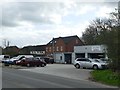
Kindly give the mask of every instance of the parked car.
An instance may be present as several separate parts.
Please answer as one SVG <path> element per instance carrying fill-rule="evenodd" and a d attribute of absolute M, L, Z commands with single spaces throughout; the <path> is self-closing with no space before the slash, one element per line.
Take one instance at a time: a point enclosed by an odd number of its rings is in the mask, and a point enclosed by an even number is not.
<path fill-rule="evenodd" d="M 108 59 L 106 58 L 101 58 L 99 59 L 106 63 L 110 63 L 112 61 L 109 57 Z"/>
<path fill-rule="evenodd" d="M 82 67 L 83 68 L 87 68 L 100 69 L 105 69 L 107 66 L 107 64 L 101 61 L 100 63 L 100 61 L 96 59 L 82 58 L 77 58 L 75 61 L 74 66 L 78 69 Z"/>
<path fill-rule="evenodd" d="M 43 67 L 47 65 L 46 62 L 42 61 L 41 59 L 33 58 L 24 58 L 18 61 L 16 61 L 16 65 L 27 66 L 28 67 L 32 66 L 36 66 L 39 67 L 39 66 Z"/>
<path fill-rule="evenodd" d="M 54 63 L 54 59 L 53 58 L 45 57 L 44 58 L 40 58 L 42 59 L 48 64 L 53 64 Z"/>
<path fill-rule="evenodd" d="M 16 57 L 14 57 L 10 59 L 8 59 L 3 62 L 5 66 L 14 65 L 16 64 L 16 61 L 18 61 L 22 59 L 22 58 L 29 57 L 33 57 L 33 55 L 19 55 Z"/>
<path fill-rule="evenodd" d="M 10 56 L 8 55 L 0 55 L 0 62 L 4 62 L 5 60 L 10 59 Z"/>

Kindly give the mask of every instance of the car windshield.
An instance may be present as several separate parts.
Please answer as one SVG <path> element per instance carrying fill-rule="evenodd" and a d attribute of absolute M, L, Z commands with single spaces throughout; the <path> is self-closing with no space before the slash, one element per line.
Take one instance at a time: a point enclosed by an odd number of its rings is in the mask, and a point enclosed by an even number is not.
<path fill-rule="evenodd" d="M 92 59 L 93 62 L 103 63 L 101 62 L 104 62 L 98 59 Z"/>
<path fill-rule="evenodd" d="M 110 60 L 109 59 L 101 58 L 100 60 L 104 62 L 109 62 Z"/>
<path fill-rule="evenodd" d="M 14 58 L 10 58 L 13 59 L 18 59 L 18 57 L 12 57 Z"/>

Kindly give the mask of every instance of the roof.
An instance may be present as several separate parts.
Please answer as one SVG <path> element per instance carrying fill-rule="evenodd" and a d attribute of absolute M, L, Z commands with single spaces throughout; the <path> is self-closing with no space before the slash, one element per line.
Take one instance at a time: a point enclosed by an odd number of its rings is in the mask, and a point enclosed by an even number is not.
<path fill-rule="evenodd" d="M 74 36 L 62 37 L 63 40 L 66 44 L 73 40 L 77 38 L 80 38 L 76 35 Z"/>
<path fill-rule="evenodd" d="M 14 49 L 12 48 L 20 49 L 16 46 L 9 46 L 4 49 Z"/>
<path fill-rule="evenodd" d="M 75 38 L 81 39 L 76 35 L 72 36 L 62 37 L 54 38 L 47 44 L 53 44 L 50 42 L 56 41 L 61 38 L 65 44 L 67 44 L 71 41 L 77 39 Z"/>
<path fill-rule="evenodd" d="M 28 46 L 21 48 L 25 50 L 26 49 L 32 51 L 39 51 L 43 50 L 44 52 L 45 48 L 46 45 L 38 45 L 36 46 Z"/>

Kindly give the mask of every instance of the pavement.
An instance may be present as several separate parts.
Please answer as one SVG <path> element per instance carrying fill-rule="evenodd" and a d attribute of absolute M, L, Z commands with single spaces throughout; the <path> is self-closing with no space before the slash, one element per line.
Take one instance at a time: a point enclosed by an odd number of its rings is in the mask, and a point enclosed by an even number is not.
<path fill-rule="evenodd" d="M 73 66 L 75 65 L 69 64 L 49 64 L 45 67 L 35 67 L 31 68 L 19 69 L 22 70 L 28 71 L 32 72 L 46 74 L 58 76 L 63 77 L 75 79 L 80 80 L 88 80 L 90 76 L 90 72 L 93 70 L 89 69 L 77 69 Z"/>

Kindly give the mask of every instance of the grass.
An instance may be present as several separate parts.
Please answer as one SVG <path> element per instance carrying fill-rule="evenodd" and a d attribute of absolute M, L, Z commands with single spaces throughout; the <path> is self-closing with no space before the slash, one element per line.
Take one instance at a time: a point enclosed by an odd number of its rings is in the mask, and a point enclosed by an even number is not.
<path fill-rule="evenodd" d="M 109 85 L 118 86 L 120 86 L 120 73 L 118 76 L 118 73 L 113 72 L 110 70 L 95 70 L 91 72 L 92 78 L 95 82 L 96 81 Z"/>

